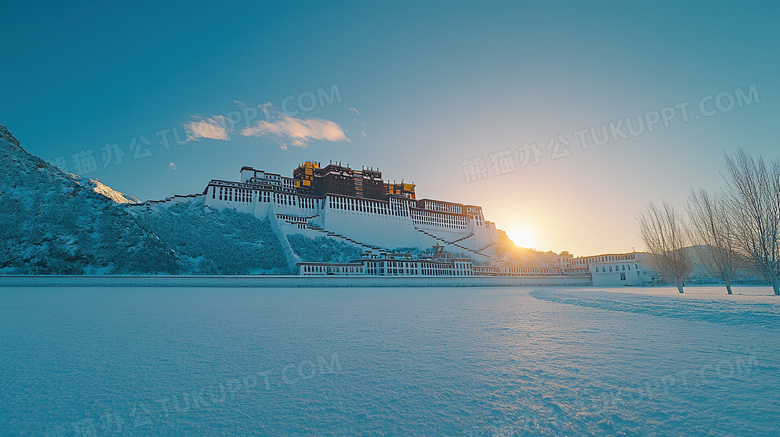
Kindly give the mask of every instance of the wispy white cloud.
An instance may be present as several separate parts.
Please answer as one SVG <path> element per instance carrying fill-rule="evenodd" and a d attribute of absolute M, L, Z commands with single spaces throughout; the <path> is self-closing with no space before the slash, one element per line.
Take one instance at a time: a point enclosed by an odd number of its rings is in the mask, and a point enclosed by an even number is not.
<path fill-rule="evenodd" d="M 225 116 L 217 115 L 210 118 L 205 118 L 197 116 L 193 117 L 194 120 L 183 124 L 189 133 L 188 139 L 199 141 L 200 138 L 206 138 L 226 141 L 230 140 L 229 132 L 227 127 L 229 121 Z"/>
<path fill-rule="evenodd" d="M 258 137 L 267 135 L 279 137 L 281 148 L 285 150 L 288 144 L 304 148 L 308 146 L 309 141 L 316 140 L 337 142 L 342 141 L 350 141 L 340 126 L 332 121 L 317 118 L 301 119 L 282 113 L 278 113 L 276 121 L 259 121 L 253 126 L 245 127 L 240 131 L 240 135 Z"/>
<path fill-rule="evenodd" d="M 233 111 L 224 115 L 215 115 L 211 117 L 193 116 L 191 121 L 182 124 L 188 130 L 188 140 L 197 140 L 204 138 L 227 141 L 231 140 L 231 136 L 237 132 L 242 136 L 251 137 L 271 136 L 277 139 L 282 149 L 286 151 L 288 144 L 304 148 L 308 146 L 310 141 L 315 140 L 336 142 L 343 141 L 349 142 L 345 132 L 339 124 L 328 120 L 317 118 L 300 118 L 282 112 L 268 102 L 250 107 L 238 100 L 234 101 L 243 111 Z M 248 125 L 239 130 L 236 126 L 243 118 Z M 256 121 L 260 111 L 265 116 L 265 120 L 261 120 L 251 123 L 251 119 Z M 254 109 L 254 115 L 247 115 L 252 113 L 249 108 Z M 175 164 L 171 163 L 171 168 L 175 169 Z"/>

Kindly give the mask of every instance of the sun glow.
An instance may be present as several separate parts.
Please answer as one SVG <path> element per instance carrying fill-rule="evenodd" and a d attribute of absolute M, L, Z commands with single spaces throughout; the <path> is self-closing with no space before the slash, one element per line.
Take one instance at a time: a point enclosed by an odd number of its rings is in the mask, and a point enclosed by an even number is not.
<path fill-rule="evenodd" d="M 513 241 L 516 246 L 526 248 L 535 248 L 537 243 L 535 234 L 531 229 L 521 226 L 514 226 L 516 227 L 509 228 L 506 232 L 508 237 Z"/>

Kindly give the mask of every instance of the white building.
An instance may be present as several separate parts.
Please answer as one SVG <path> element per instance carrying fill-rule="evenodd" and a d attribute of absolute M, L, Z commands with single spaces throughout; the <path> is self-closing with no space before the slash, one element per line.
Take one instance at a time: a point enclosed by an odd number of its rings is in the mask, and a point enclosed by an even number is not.
<path fill-rule="evenodd" d="M 650 254 L 642 252 L 632 252 L 620 254 L 605 254 L 592 256 L 569 258 L 561 261 L 564 267 L 563 274 L 591 274 L 593 286 L 631 286 L 657 282 L 658 276 L 656 272 L 648 267 Z"/>
<path fill-rule="evenodd" d="M 244 166 L 241 171 L 241 182 L 212 180 L 203 193 L 206 205 L 218 208 L 233 208 L 273 222 L 282 233 L 300 233 L 312 238 L 327 235 L 357 244 L 368 250 L 407 248 L 427 249 L 435 245 L 444 245 L 449 252 L 462 254 L 477 261 L 486 262 L 492 258 L 492 245 L 499 241 L 495 224 L 484 219 L 481 207 L 428 199 L 417 200 L 403 195 L 387 194 L 384 199 L 379 199 L 332 193 L 315 194 L 301 187 L 303 181 Z"/>
<path fill-rule="evenodd" d="M 433 252 L 426 252 L 416 259 L 409 254 L 389 253 L 379 256 L 366 251 L 361 259 L 346 264 L 332 263 L 302 262 L 298 263 L 298 272 L 302 275 L 357 275 L 380 276 L 473 276 L 473 262 L 468 258 L 456 258 L 442 251 L 443 246 L 436 246 Z"/>
<path fill-rule="evenodd" d="M 356 245 L 378 256 L 400 248 L 425 250 L 437 245 L 443 246 L 449 252 L 482 264 L 496 261 L 493 246 L 499 241 L 495 224 L 484 219 L 482 207 L 430 199 L 416 199 L 413 184 L 382 182 L 380 171 L 371 169 L 356 170 L 332 164 L 320 169 L 319 164 L 308 162 L 295 169 L 293 178 L 248 167 L 241 168 L 239 181 L 211 180 L 201 194 L 171 197 L 161 201 L 148 201 L 144 205 L 169 204 L 200 199 L 205 205 L 219 209 L 231 208 L 269 221 L 287 256 L 290 268 L 296 272 L 301 261 L 290 247 L 286 235 L 300 234 L 310 238 L 325 236 Z M 393 266 L 379 262 L 368 262 L 364 268 L 374 272 L 392 272 L 404 267 Z M 413 267 L 420 272 L 442 272 L 440 265 L 424 264 Z M 330 266 L 332 272 L 346 273 L 341 266 Z M 468 270 L 459 266 L 452 271 L 457 275 Z M 312 274 L 313 265 L 304 265 L 305 273 Z M 402 261 L 385 261 L 396 264 Z"/>
<path fill-rule="evenodd" d="M 298 274 L 314 276 L 331 275 L 349 276 L 356 275 L 379 276 L 454 276 L 459 277 L 486 276 L 539 277 L 550 276 L 560 276 L 560 272 L 557 268 L 543 267 L 525 267 L 505 265 L 479 266 L 474 264 L 470 258 L 454 257 L 443 250 L 443 246 L 434 246 L 431 251 L 425 251 L 416 258 L 408 253 L 389 253 L 378 255 L 368 252 L 364 253 L 360 260 L 344 263 L 298 262 Z"/>
<path fill-rule="evenodd" d="M 365 269 L 363 265 L 356 263 L 331 263 L 309 262 L 298 263 L 298 274 L 310 276 L 313 275 L 335 275 L 344 276 L 365 275 Z"/>

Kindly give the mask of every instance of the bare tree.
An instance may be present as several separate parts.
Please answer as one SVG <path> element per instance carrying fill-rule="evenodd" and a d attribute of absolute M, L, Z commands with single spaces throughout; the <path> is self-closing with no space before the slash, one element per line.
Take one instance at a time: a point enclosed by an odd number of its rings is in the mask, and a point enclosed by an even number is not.
<path fill-rule="evenodd" d="M 771 282 L 775 295 L 780 295 L 779 279 L 780 267 L 780 163 L 773 161 L 768 165 L 762 158 L 754 159 L 741 149 L 732 156 L 726 155 L 726 165 L 728 172 L 729 192 L 729 209 L 734 220 L 738 247 L 750 260 L 754 271 L 765 280 Z"/>
<path fill-rule="evenodd" d="M 693 190 L 688 200 L 688 209 L 689 222 L 688 231 L 690 240 L 694 245 L 698 256 L 710 275 L 719 278 L 724 281 L 728 294 L 732 294 L 731 284 L 738 272 L 739 256 L 736 249 L 736 241 L 733 220 L 723 199 L 716 195 L 712 197 L 705 189 L 701 189 L 697 192 Z"/>
<path fill-rule="evenodd" d="M 686 251 L 687 241 L 683 218 L 672 206 L 664 202 L 661 209 L 651 201 L 645 211 L 639 215 L 641 236 L 647 247 L 648 252 L 653 255 L 655 266 L 667 282 L 675 282 L 680 293 L 684 293 L 684 283 L 692 271 L 693 263 L 689 251 Z"/>

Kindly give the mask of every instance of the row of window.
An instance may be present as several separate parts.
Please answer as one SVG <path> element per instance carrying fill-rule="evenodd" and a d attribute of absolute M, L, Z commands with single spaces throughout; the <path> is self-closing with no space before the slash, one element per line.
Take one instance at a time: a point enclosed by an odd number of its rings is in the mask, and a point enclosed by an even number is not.
<path fill-rule="evenodd" d="M 276 214 L 277 219 L 283 220 L 292 223 L 299 223 L 303 224 L 307 223 L 308 218 L 302 217 L 294 216 L 283 214 Z"/>
<path fill-rule="evenodd" d="M 443 264 L 423 261 L 368 261 L 366 270 L 369 275 L 392 276 L 408 276 L 412 275 L 433 276 L 472 276 L 473 272 L 469 263 L 459 262 L 454 263 L 449 266 Z"/>
<path fill-rule="evenodd" d="M 254 170 L 251 178 L 250 179 L 252 183 L 263 183 L 275 186 L 282 186 L 286 188 L 295 188 L 295 179 L 287 177 L 276 174 L 267 173 L 260 171 Z"/>
<path fill-rule="evenodd" d="M 213 187 L 212 192 L 212 198 L 222 200 L 248 203 L 252 202 L 253 193 L 252 190 L 240 188 L 222 187 Z"/>
<path fill-rule="evenodd" d="M 571 262 L 576 265 L 588 264 L 608 262 L 615 261 L 632 261 L 636 259 L 635 254 L 631 253 L 632 254 L 608 255 L 604 255 L 591 257 L 587 257 L 575 258 Z"/>
<path fill-rule="evenodd" d="M 299 196 L 292 194 L 264 191 L 258 193 L 258 201 L 263 202 L 274 202 L 279 205 L 298 206 L 311 209 L 319 208 L 319 200 L 315 198 Z M 222 201 L 250 203 L 254 201 L 254 195 L 255 191 L 250 189 L 225 187 L 212 187 L 212 199 L 218 199 Z"/>
<path fill-rule="evenodd" d="M 303 274 L 332 274 L 336 275 L 351 274 L 363 274 L 364 266 L 334 266 L 312 265 L 301 265 Z"/>
<path fill-rule="evenodd" d="M 306 275 L 361 275 L 365 273 L 369 275 L 386 276 L 473 276 L 473 272 L 467 268 L 453 268 L 438 264 L 421 262 L 417 263 L 410 262 L 406 263 L 400 262 L 394 263 L 392 268 L 384 263 L 370 263 L 366 266 L 343 266 L 321 265 L 301 265 L 301 274 Z"/>
<path fill-rule="evenodd" d="M 298 196 L 290 194 L 288 194 L 273 192 L 272 195 L 273 202 L 278 205 L 293 206 L 298 206 Z"/>
<path fill-rule="evenodd" d="M 425 201 L 425 209 L 441 212 L 445 212 L 458 214 L 462 214 L 463 209 L 462 205 L 458 205 L 438 202 L 432 201 Z"/>
<path fill-rule="evenodd" d="M 473 272 L 469 271 L 453 270 L 446 268 L 428 268 L 420 269 L 419 275 L 415 269 L 391 268 L 380 268 L 378 269 L 369 267 L 367 270 L 367 275 L 390 276 L 473 276 Z"/>
<path fill-rule="evenodd" d="M 415 209 L 412 212 L 412 217 L 415 225 L 420 224 L 435 226 L 444 226 L 453 228 L 464 229 L 468 226 L 467 218 L 463 216 L 455 216 L 447 214 L 441 214 L 436 212 L 426 211 L 422 211 Z"/>
<path fill-rule="evenodd" d="M 328 196 L 328 204 L 330 208 L 341 210 L 379 214 L 398 216 L 402 216 L 405 214 L 398 208 L 398 204 L 392 203 L 376 202 L 352 198 L 335 196 Z"/>
<path fill-rule="evenodd" d="M 278 205 L 291 206 L 297 206 L 301 208 L 312 209 L 319 208 L 320 203 L 318 199 L 309 197 L 294 195 L 296 194 L 291 194 L 272 192 L 263 192 L 262 201 L 270 202 L 271 201 Z"/>
<path fill-rule="evenodd" d="M 608 272 L 606 271 L 612 272 L 613 270 L 613 266 L 609 265 L 611 266 L 600 266 L 602 267 L 596 266 L 595 268 L 595 272 Z M 623 264 L 622 266 L 620 265 L 615 265 L 614 267 L 614 271 L 626 270 L 630 271 L 631 269 L 631 265 L 629 264 Z M 639 268 L 638 264 L 635 264 L 634 269 L 639 270 Z"/>
<path fill-rule="evenodd" d="M 501 268 L 501 272 L 503 275 L 516 276 L 526 276 L 549 275 L 558 275 L 559 273 L 557 269 L 548 268 L 540 267 L 516 267 L 509 266 Z"/>

